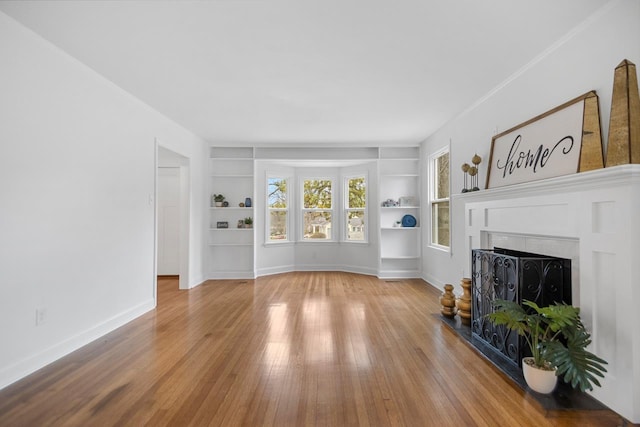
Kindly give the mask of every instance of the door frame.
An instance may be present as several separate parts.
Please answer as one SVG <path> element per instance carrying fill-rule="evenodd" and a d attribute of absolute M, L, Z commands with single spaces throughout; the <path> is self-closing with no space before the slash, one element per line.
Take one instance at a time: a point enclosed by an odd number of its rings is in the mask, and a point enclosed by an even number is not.
<path fill-rule="evenodd" d="M 191 176 L 190 159 L 172 150 L 163 144 L 156 138 L 154 144 L 154 195 L 150 197 L 150 203 L 153 203 L 154 211 L 153 265 L 153 297 L 156 306 L 157 304 L 158 236 L 158 171 L 160 166 L 159 157 L 159 153 L 160 149 L 167 151 L 175 155 L 175 166 L 179 168 L 179 278 L 179 289 L 189 289 L 190 239 L 190 218 Z"/>

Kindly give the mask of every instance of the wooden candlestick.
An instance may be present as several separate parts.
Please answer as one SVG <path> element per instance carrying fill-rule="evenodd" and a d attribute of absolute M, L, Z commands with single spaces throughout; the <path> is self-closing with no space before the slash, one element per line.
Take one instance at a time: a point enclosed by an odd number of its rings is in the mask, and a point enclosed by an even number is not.
<path fill-rule="evenodd" d="M 454 286 L 450 284 L 444 284 L 444 292 L 440 298 L 441 308 L 441 312 L 443 316 L 453 318 L 456 313 L 456 307 L 455 296 L 453 293 Z"/>

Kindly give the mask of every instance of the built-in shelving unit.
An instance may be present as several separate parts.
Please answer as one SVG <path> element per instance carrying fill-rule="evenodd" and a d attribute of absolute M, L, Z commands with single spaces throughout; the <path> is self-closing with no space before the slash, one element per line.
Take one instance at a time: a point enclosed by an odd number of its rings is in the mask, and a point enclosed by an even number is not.
<path fill-rule="evenodd" d="M 419 197 L 420 193 L 420 170 L 419 151 L 418 147 L 397 147 L 395 148 L 380 148 L 379 155 L 379 199 L 381 203 L 389 199 L 402 203 L 398 206 L 380 206 L 379 211 L 380 234 L 379 239 L 379 269 L 378 276 L 383 278 L 402 277 L 420 277 L 421 241 Z M 402 218 L 406 215 L 412 215 L 416 220 L 416 227 L 402 227 Z"/>
<path fill-rule="evenodd" d="M 211 147 L 209 159 L 209 193 L 208 266 L 209 278 L 213 279 L 234 278 L 255 278 L 254 228 L 238 228 L 238 222 L 248 217 L 255 219 L 253 204 L 254 196 L 254 149 L 250 147 Z M 214 207 L 213 194 L 223 194 L 229 206 L 225 207 Z M 240 207 L 241 203 L 245 203 L 247 198 L 252 199 L 251 207 Z M 221 228 L 222 223 L 226 223 L 228 228 Z"/>

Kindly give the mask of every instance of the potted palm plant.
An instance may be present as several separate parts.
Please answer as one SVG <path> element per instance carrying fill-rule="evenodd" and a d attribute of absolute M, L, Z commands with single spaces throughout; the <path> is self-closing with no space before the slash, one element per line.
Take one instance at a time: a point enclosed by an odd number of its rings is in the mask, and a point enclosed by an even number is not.
<path fill-rule="evenodd" d="M 493 301 L 494 312 L 487 315 L 488 319 L 496 325 L 502 325 L 524 337 L 533 356 L 522 360 L 524 378 L 531 389 L 541 393 L 551 393 L 557 384 L 557 377 L 562 377 L 567 384 L 584 391 L 593 389 L 593 385 L 601 386 L 596 377 L 604 377 L 605 368 L 602 366 L 608 363 L 585 349 L 591 342 L 590 335 L 586 330 L 579 317 L 579 308 L 570 305 L 556 303 L 546 307 L 539 307 L 535 302 L 523 301 L 522 306 L 514 302 L 502 300 Z M 547 380 L 538 381 L 539 375 Z"/>

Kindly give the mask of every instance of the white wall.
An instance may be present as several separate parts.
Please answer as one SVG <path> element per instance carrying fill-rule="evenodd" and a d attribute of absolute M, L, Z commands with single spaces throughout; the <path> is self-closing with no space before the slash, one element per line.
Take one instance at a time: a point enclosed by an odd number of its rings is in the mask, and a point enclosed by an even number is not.
<path fill-rule="evenodd" d="M 614 68 L 625 58 L 640 66 L 640 2 L 633 0 L 619 0 L 610 2 L 579 27 L 567 30 L 567 36 L 551 47 L 477 105 L 449 123 L 425 141 L 422 148 L 422 159 L 451 142 L 451 166 L 452 194 L 459 193 L 463 186 L 463 175 L 459 167 L 477 153 L 484 159 L 481 165 L 479 182 L 484 186 L 492 136 L 538 115 L 591 90 L 595 90 L 599 96 L 603 139 L 606 144 L 611 101 Z M 428 227 L 424 227 L 423 246 L 423 278 L 440 289 L 445 282 L 458 286 L 461 278 L 469 275 L 469 261 L 470 255 L 466 253 L 464 237 L 464 207 L 454 201 L 451 210 L 452 245 L 450 254 L 429 247 Z M 425 208 L 425 224 L 429 224 L 429 210 Z M 423 188 L 423 200 L 428 200 L 428 193 Z"/>
<path fill-rule="evenodd" d="M 0 12 L 0 118 L 0 273 L 0 344 L 0 388 L 153 308 L 155 304 L 154 249 L 154 192 L 156 140 L 176 152 L 196 161 L 191 160 L 190 282 L 192 286 L 202 281 L 202 253 L 204 229 L 203 142 Z M 40 325 L 36 326 L 36 310 L 42 314 Z"/>

